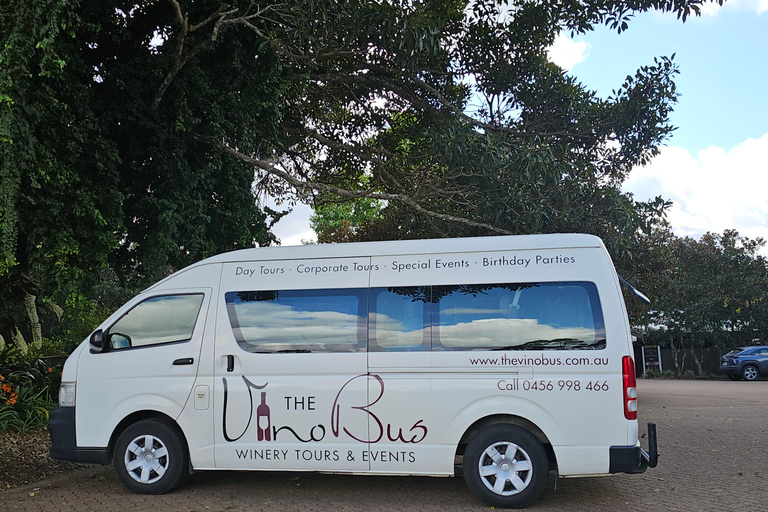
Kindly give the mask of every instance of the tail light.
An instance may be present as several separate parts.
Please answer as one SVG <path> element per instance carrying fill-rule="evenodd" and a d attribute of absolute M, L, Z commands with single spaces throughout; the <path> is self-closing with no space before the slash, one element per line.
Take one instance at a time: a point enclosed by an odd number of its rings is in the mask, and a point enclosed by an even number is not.
<path fill-rule="evenodd" d="M 624 356 L 622 361 L 623 381 L 623 392 L 624 414 L 627 420 L 637 420 L 637 399 L 636 376 L 634 359 L 630 356 Z"/>

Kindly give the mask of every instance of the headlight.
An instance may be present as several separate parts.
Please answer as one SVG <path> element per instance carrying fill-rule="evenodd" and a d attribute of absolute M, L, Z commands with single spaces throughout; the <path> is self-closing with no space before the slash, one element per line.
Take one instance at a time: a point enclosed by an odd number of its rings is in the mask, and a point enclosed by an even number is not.
<path fill-rule="evenodd" d="M 75 390 L 76 386 L 74 382 L 62 382 L 60 387 L 59 394 L 59 407 L 75 407 Z"/>

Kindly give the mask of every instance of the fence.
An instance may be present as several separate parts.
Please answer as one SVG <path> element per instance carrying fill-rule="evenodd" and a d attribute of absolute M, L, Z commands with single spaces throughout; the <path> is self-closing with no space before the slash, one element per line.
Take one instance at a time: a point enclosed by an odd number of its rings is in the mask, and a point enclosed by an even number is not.
<path fill-rule="evenodd" d="M 719 358 L 730 349 L 710 347 L 712 348 L 697 348 L 677 351 L 677 363 L 683 368 L 678 368 L 675 364 L 675 359 L 672 348 L 660 348 L 660 355 L 661 370 L 682 373 L 690 372 L 697 376 L 700 373 L 696 362 L 696 358 L 701 364 L 701 370 L 704 375 L 719 373 Z M 635 358 L 638 376 L 643 375 L 643 369 L 642 365 L 643 359 L 643 346 L 635 345 Z"/>

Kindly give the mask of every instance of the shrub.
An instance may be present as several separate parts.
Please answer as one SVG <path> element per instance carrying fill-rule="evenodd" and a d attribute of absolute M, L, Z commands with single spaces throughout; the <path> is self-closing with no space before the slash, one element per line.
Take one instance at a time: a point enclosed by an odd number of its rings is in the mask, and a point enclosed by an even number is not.
<path fill-rule="evenodd" d="M 651 369 L 647 369 L 645 373 L 644 377 L 649 379 L 654 378 L 674 378 L 678 375 L 673 371 L 669 370 L 665 370 L 661 372 Z"/>
<path fill-rule="evenodd" d="M 21 356 L 15 347 L 10 347 L 0 351 L 0 434 L 9 431 L 21 431 L 46 427 L 50 410 L 57 406 L 57 397 L 61 376 L 61 366 L 51 366 L 43 359 L 27 359 Z"/>

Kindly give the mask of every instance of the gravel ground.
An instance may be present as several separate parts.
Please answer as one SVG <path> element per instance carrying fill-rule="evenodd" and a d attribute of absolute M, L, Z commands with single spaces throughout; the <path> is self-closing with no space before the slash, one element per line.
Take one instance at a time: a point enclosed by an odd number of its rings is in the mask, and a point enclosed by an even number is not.
<path fill-rule="evenodd" d="M 638 381 L 641 433 L 647 421 L 654 421 L 659 426 L 660 466 L 640 475 L 616 475 L 605 478 L 558 479 L 556 489 L 552 478 L 543 498 L 528 509 L 552 512 L 685 512 L 764 511 L 768 502 L 768 381 L 750 382 L 731 382 L 723 379 L 682 381 L 655 379 Z M 372 510 L 379 512 L 487 512 L 491 509 L 473 498 L 461 478 L 385 477 L 282 472 L 197 472 L 177 490 L 162 496 L 137 495 L 125 490 L 112 468 L 94 466 L 67 472 L 0 492 L 0 511 L 5 512 L 145 512 L 227 512 L 233 510 L 245 512 L 333 512 Z M 11 441 L 0 439 L 0 468 L 7 474 L 5 449 L 9 443 L 30 446 L 44 459 L 48 440 L 43 431 L 36 440 Z M 20 449 L 7 460 L 35 460 L 34 456 L 20 456 Z M 21 476 L 26 470 L 22 467 L 9 472 Z"/>
<path fill-rule="evenodd" d="M 48 430 L 42 429 L 18 433 L 8 433 L 0 435 L 0 493 L 5 490 L 40 480 L 84 466 L 54 460 L 49 457 L 50 439 Z"/>

